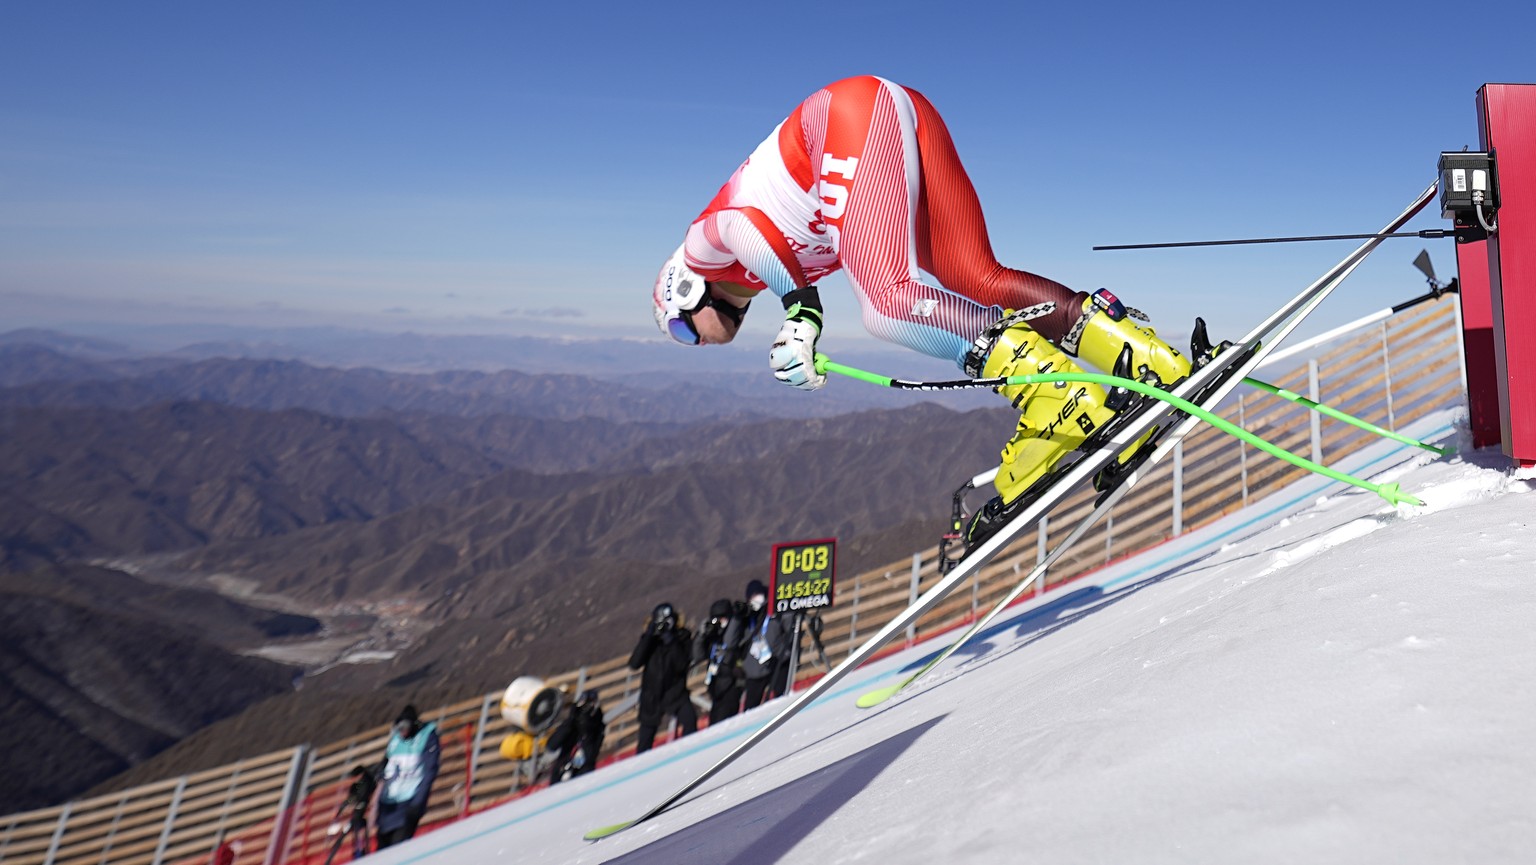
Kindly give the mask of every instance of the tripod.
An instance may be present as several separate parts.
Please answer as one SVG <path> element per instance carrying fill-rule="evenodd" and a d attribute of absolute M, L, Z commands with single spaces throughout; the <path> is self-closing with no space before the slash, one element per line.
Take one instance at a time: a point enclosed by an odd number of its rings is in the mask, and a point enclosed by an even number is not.
<path fill-rule="evenodd" d="M 332 865 L 345 840 L 355 831 L 359 833 L 353 839 L 353 857 L 354 861 L 367 853 L 368 839 L 366 822 L 360 826 L 354 826 L 354 821 L 350 819 L 345 823 L 337 823 L 333 824 L 328 834 L 335 834 L 336 838 L 325 860 L 325 865 Z"/>

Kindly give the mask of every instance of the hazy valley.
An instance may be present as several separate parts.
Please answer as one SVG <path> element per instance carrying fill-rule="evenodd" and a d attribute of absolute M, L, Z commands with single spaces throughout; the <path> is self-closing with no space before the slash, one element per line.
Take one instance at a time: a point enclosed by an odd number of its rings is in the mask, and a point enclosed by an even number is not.
<path fill-rule="evenodd" d="M 23 791 L 9 809 L 50 804 L 99 782 L 126 783 L 368 728 L 401 700 L 451 699 L 496 688 L 522 673 L 552 673 L 627 652 L 646 610 L 667 599 L 694 616 L 716 597 L 739 595 L 747 579 L 763 576 L 772 543 L 806 537 L 837 536 L 842 574 L 898 560 L 943 529 L 950 491 L 994 457 L 1013 420 L 1007 409 L 957 410 L 849 382 L 807 396 L 744 370 L 679 388 L 676 373 L 651 373 L 651 388 L 623 382 L 567 374 L 438 370 L 413 372 L 319 366 L 292 359 L 135 354 L 89 339 L 34 331 L 0 335 L 0 612 L 28 628 L 8 628 L 0 647 L 12 730 L 43 730 L 79 746 L 52 749 L 30 770 L 60 783 Z M 861 397 L 901 398 L 898 408 L 870 407 Z"/>

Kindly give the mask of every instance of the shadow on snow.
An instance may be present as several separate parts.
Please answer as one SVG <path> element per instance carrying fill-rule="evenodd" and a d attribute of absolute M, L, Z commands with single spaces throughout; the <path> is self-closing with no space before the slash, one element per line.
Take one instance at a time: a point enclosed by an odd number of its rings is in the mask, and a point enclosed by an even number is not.
<path fill-rule="evenodd" d="M 756 865 L 782 861 L 802 838 L 828 819 L 946 716 L 933 718 L 734 807 L 609 861 L 610 865 L 638 865 L 646 863 L 710 862 L 720 865 Z"/>

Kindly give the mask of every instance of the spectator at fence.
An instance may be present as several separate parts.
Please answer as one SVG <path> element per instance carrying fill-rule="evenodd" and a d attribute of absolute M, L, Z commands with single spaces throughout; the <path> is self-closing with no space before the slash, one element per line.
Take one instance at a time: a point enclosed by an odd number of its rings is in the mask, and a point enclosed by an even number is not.
<path fill-rule="evenodd" d="M 741 615 L 745 615 L 745 603 L 734 604 L 728 599 L 719 599 L 711 605 L 708 618 L 700 627 L 693 649 L 693 663 L 707 663 L 705 684 L 711 703 L 709 722 L 713 724 L 733 716 L 741 710 L 744 676 L 741 668 L 742 646 L 727 642 L 726 635 L 732 622 Z M 740 636 L 745 634 L 745 630 L 739 627 L 736 632 Z"/>
<path fill-rule="evenodd" d="M 770 692 L 775 696 L 787 693 L 790 651 L 793 638 L 791 621 L 785 617 L 771 616 L 767 603 L 769 590 L 760 580 L 749 581 L 746 592 L 747 608 L 744 615 L 733 620 L 725 638 L 728 644 L 745 647 L 742 659 L 744 678 L 744 709 L 754 708 L 762 703 Z"/>
<path fill-rule="evenodd" d="M 549 737 L 547 745 L 557 756 L 551 768 L 550 785 L 585 774 L 596 767 L 606 731 L 606 725 L 597 690 L 590 689 L 583 692 L 569 708 L 566 716 Z"/>
<path fill-rule="evenodd" d="M 435 723 L 422 724 L 415 706 L 407 705 L 396 719 L 387 745 L 385 759 L 378 772 L 381 782 L 376 819 L 377 841 L 380 850 L 413 837 L 419 824 L 427 809 L 430 792 L 440 767 L 441 747 Z"/>
<path fill-rule="evenodd" d="M 690 666 L 692 634 L 680 625 L 675 609 L 669 602 L 656 606 L 629 660 L 629 668 L 643 671 L 639 698 L 637 754 L 650 750 L 664 717 L 675 717 L 681 736 L 696 731 L 697 720 L 687 687 L 686 677 Z"/>

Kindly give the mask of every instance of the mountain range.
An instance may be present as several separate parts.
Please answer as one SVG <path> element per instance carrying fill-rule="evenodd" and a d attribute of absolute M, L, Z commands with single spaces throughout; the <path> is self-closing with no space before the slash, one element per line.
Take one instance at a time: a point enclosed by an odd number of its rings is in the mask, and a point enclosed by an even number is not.
<path fill-rule="evenodd" d="M 320 624 L 316 619 L 247 606 L 206 591 L 155 586 L 118 571 L 81 565 L 55 565 L 20 572 L 0 570 L 0 754 L 4 754 L 6 784 L 0 786 L 0 813 L 55 803 L 142 762 L 219 719 L 235 715 L 257 701 L 291 692 L 297 668 L 242 654 L 241 650 L 278 638 L 315 632 Z"/>
<path fill-rule="evenodd" d="M 729 417 L 825 417 L 865 408 L 898 407 L 912 403 L 912 396 L 852 382 L 839 382 L 834 391 L 809 394 L 784 388 L 764 373 L 724 371 L 692 378 L 667 375 L 627 375 L 611 381 L 556 373 L 445 371 L 429 373 L 393 373 L 367 368 L 319 368 L 300 361 L 215 358 L 191 362 L 162 358 L 101 363 L 70 357 L 39 346 L 0 346 L 0 407 L 141 407 L 169 400 L 206 401 L 265 410 L 304 408 L 349 418 L 384 412 L 415 412 L 462 417 L 509 416 L 550 419 L 599 419 L 617 422 L 691 422 Z M 971 394 L 928 394 L 923 399 L 959 409 L 985 406 L 990 402 Z"/>
<path fill-rule="evenodd" d="M 108 322 L 69 332 L 32 328 L 0 332 L 0 344 L 40 346 L 80 358 L 106 360 L 150 357 L 190 361 L 216 358 L 298 360 L 315 367 L 366 368 L 409 373 L 518 370 L 530 374 L 571 374 L 611 381 L 637 376 L 696 376 L 702 367 L 710 373 L 748 373 L 763 377 L 768 347 L 778 324 L 751 318 L 734 344 L 700 350 L 683 348 L 661 336 L 608 338 L 474 334 L 387 333 L 335 327 L 281 328 L 191 324 L 150 326 Z M 955 366 L 838 328 L 822 339 L 819 347 L 843 363 L 874 368 L 911 378 L 954 378 Z"/>
<path fill-rule="evenodd" d="M 764 575 L 772 543 L 813 536 L 839 538 L 839 570 L 848 573 L 902 558 L 945 528 L 949 492 L 992 460 L 1016 417 L 1006 408 L 959 410 L 848 382 L 810 396 L 784 388 L 762 373 L 748 386 L 722 376 L 719 388 L 633 385 L 566 374 L 448 370 L 404 373 L 267 358 L 204 358 L 136 354 L 58 334 L 31 342 L 12 333 L 0 343 L 0 557 L 10 615 L 27 616 L 95 649 L 57 653 L 59 693 L 16 701 L 17 725 L 79 737 L 82 765 L 27 801 L 41 805 L 137 762 L 133 777 L 181 772 L 343 731 L 328 713 L 365 697 L 398 700 L 499 688 L 516 675 L 553 673 L 627 652 L 647 611 L 662 599 L 693 613 Z M 142 734 L 107 755 L 79 712 L 58 712 L 71 686 L 90 693 L 96 706 L 151 688 L 171 657 L 194 655 L 210 664 L 260 663 L 249 690 L 212 685 L 240 672 L 208 672 L 208 707 L 195 717 L 145 718 L 160 737 Z M 210 601 L 234 604 L 261 622 L 314 622 L 314 628 L 238 629 L 239 638 L 209 640 L 227 616 Z M 212 600 L 181 606 L 123 603 L 124 584 L 155 598 L 170 590 Z M 100 651 L 140 660 L 101 680 L 82 669 Z M 37 592 L 67 571 L 84 582 L 66 598 Z M 901 398 L 900 409 L 870 409 L 844 393 Z M 335 664 L 347 649 L 378 649 L 383 662 Z M 34 635 L 18 653 L 37 669 L 46 639 Z M 287 686 L 296 671 L 268 657 L 302 666 L 304 691 Z M 285 719 L 283 725 L 241 722 L 246 712 Z M 131 651 L 119 645 L 134 633 L 153 634 Z M 365 730 L 379 719 L 361 712 L 352 725 Z"/>

